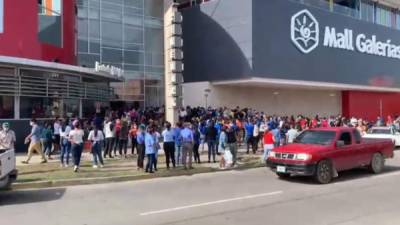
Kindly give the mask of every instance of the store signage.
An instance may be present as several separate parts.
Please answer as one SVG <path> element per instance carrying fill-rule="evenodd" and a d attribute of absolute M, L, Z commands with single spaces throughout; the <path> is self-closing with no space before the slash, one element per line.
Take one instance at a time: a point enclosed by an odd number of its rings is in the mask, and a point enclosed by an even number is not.
<path fill-rule="evenodd" d="M 96 61 L 95 64 L 95 71 L 100 72 L 104 72 L 114 76 L 122 77 L 124 73 L 124 71 L 120 68 L 114 66 L 102 64 Z"/>
<path fill-rule="evenodd" d="M 351 29 L 346 28 L 343 30 L 339 30 L 331 26 L 325 26 L 323 30 L 324 31 L 322 36 L 323 40 L 321 42 L 324 47 L 347 50 L 350 51 L 356 51 L 360 53 L 373 55 L 392 58 L 400 59 L 400 45 L 393 44 L 391 39 L 384 40 L 380 40 L 377 35 L 368 35 L 361 33 L 357 33 Z M 304 9 L 292 16 L 291 21 L 291 39 L 294 44 L 301 52 L 305 54 L 309 53 L 317 47 L 320 43 L 320 37 L 319 33 L 320 27 L 319 23 L 313 15 L 308 10 Z"/>

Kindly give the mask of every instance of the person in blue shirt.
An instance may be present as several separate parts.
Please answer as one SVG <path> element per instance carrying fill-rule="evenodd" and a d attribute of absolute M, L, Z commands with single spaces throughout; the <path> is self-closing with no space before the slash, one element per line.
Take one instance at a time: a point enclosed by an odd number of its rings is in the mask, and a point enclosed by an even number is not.
<path fill-rule="evenodd" d="M 247 154 L 249 154 L 250 144 L 253 148 L 253 141 L 254 125 L 253 123 L 250 119 L 247 123 L 246 121 L 245 128 L 245 137 L 247 148 Z"/>
<path fill-rule="evenodd" d="M 216 147 L 216 151 L 218 155 L 220 154 L 218 150 L 220 146 L 219 145 L 219 138 L 221 134 L 222 126 L 221 122 L 219 121 L 218 120 L 215 124 L 215 127 L 217 131 Z"/>
<path fill-rule="evenodd" d="M 181 157 L 182 151 L 181 135 L 182 125 L 179 121 L 177 124 L 176 122 L 176 127 L 174 128 L 174 132 L 175 150 L 175 160 L 176 166 L 179 166 L 181 164 L 181 160 L 182 156 Z"/>
<path fill-rule="evenodd" d="M 148 130 L 145 134 L 145 151 L 147 158 L 147 162 L 145 172 L 148 173 L 154 173 L 153 169 L 155 166 L 155 155 L 157 150 L 156 149 L 156 138 L 154 134 L 154 127 L 149 125 Z"/>
<path fill-rule="evenodd" d="M 184 169 L 193 169 L 192 164 L 193 147 L 194 141 L 194 137 L 193 132 L 190 128 L 190 123 L 186 123 L 184 124 L 184 128 L 185 129 L 181 130 L 180 135 L 182 146 L 182 163 L 184 167 Z M 189 154 L 189 160 L 188 157 L 187 157 Z M 188 163 L 188 167 L 187 165 Z"/>
<path fill-rule="evenodd" d="M 140 170 L 144 169 L 144 165 L 145 147 L 145 124 L 144 126 L 143 124 L 139 126 L 139 129 L 136 137 L 137 145 L 137 155 L 138 153 L 137 164 L 138 170 Z"/>
<path fill-rule="evenodd" d="M 166 165 L 168 170 L 170 167 L 170 161 L 171 159 L 172 163 L 174 169 L 176 167 L 175 158 L 175 137 L 174 132 L 171 128 L 171 123 L 167 122 L 165 124 L 165 129 L 162 133 L 163 141 L 163 148 L 165 153 L 166 161 Z"/>
<path fill-rule="evenodd" d="M 274 147 L 276 147 L 280 146 L 280 142 L 281 134 L 280 130 L 278 126 L 275 126 L 273 130 L 272 129 L 272 133 L 274 137 L 275 143 L 274 142 Z"/>

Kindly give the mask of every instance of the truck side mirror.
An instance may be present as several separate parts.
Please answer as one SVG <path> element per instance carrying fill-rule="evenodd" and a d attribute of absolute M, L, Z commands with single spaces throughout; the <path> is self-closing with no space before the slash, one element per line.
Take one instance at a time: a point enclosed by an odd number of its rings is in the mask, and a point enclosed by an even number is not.
<path fill-rule="evenodd" d="M 337 148 L 345 146 L 345 142 L 343 140 L 339 140 L 337 141 L 336 142 L 336 147 L 339 147 Z"/>

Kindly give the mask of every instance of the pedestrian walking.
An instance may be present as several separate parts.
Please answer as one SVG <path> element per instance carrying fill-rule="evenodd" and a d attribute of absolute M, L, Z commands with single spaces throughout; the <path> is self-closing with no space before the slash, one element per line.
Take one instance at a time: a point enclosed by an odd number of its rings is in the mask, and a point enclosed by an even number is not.
<path fill-rule="evenodd" d="M 227 143 L 226 126 L 222 127 L 220 136 L 219 137 L 219 146 L 218 150 L 220 154 L 220 161 L 219 165 L 221 169 L 225 168 L 225 161 L 224 154 L 225 156 L 225 151 L 227 148 Z"/>
<path fill-rule="evenodd" d="M 264 163 L 267 159 L 269 152 L 273 150 L 276 142 L 275 143 L 275 138 L 273 133 L 268 127 L 267 129 L 264 133 L 263 141 L 264 145 L 264 151 L 262 159 L 262 160 Z"/>
<path fill-rule="evenodd" d="M 112 150 L 114 145 L 114 139 L 115 135 L 114 130 L 114 125 L 110 118 L 106 118 L 105 124 L 104 127 L 105 141 L 105 145 L 104 158 L 106 158 L 108 154 L 109 158 L 113 158 L 112 154 Z"/>
<path fill-rule="evenodd" d="M 137 164 L 138 170 L 140 170 L 144 169 L 144 165 L 145 149 L 145 127 L 143 124 L 139 126 L 139 129 L 137 135 L 137 155 L 138 153 Z"/>
<path fill-rule="evenodd" d="M 213 162 L 216 163 L 216 147 L 218 132 L 216 128 L 215 127 L 213 122 L 210 122 L 206 130 L 205 134 L 208 147 L 208 162 L 209 164 L 211 160 L 211 156 L 212 156 Z"/>
<path fill-rule="evenodd" d="M 26 160 L 21 162 L 21 163 L 26 164 L 28 164 L 34 152 L 36 152 L 41 155 L 42 160 L 41 163 L 47 163 L 47 161 L 43 152 L 42 149 L 40 142 L 40 130 L 38 125 L 36 119 L 31 119 L 30 121 L 30 125 L 32 128 L 31 133 L 25 138 L 25 142 L 26 144 L 30 142 L 28 149 L 28 155 Z"/>
<path fill-rule="evenodd" d="M 47 123 L 47 121 L 44 125 L 44 126 L 41 131 L 41 138 L 42 150 L 44 153 L 48 158 L 49 160 L 53 159 L 51 157 L 53 141 L 52 136 L 53 138 L 53 131 L 51 125 L 51 123 Z"/>
<path fill-rule="evenodd" d="M 236 164 L 237 160 L 237 141 L 235 127 L 231 126 L 226 130 L 227 142 L 227 147 L 232 155 L 232 166 Z"/>
<path fill-rule="evenodd" d="M 249 154 L 250 144 L 252 147 L 253 152 L 254 150 L 253 146 L 252 146 L 254 141 L 253 140 L 254 126 L 253 122 L 249 120 L 245 125 L 245 138 L 247 150 L 247 154 Z"/>
<path fill-rule="evenodd" d="M 193 149 L 194 139 L 192 130 L 190 128 L 190 123 L 185 123 L 184 125 L 184 129 L 181 131 L 180 136 L 181 134 L 182 148 L 182 163 L 184 167 L 184 169 L 193 169 L 192 165 Z"/>
<path fill-rule="evenodd" d="M 170 160 L 172 163 L 173 168 L 177 167 L 176 166 L 175 159 L 175 144 L 174 137 L 175 139 L 174 133 L 175 132 L 171 130 L 171 124 L 168 122 L 167 121 L 165 125 L 165 129 L 162 133 L 163 139 L 163 148 L 165 153 L 166 161 L 166 166 L 168 170 L 170 167 Z"/>
<path fill-rule="evenodd" d="M 155 158 L 156 146 L 156 142 L 154 132 L 154 128 L 151 126 L 149 126 L 146 133 L 145 134 L 145 151 L 147 158 L 147 162 L 145 172 L 148 173 L 154 173 L 153 168 L 154 168 Z"/>
<path fill-rule="evenodd" d="M 60 159 L 61 166 L 68 167 L 69 165 L 69 161 L 71 153 L 71 143 L 69 140 L 69 133 L 70 133 L 72 129 L 69 120 L 66 120 L 62 125 L 60 129 L 61 148 Z"/>
<path fill-rule="evenodd" d="M 182 162 L 182 148 L 181 137 L 182 123 L 177 121 L 176 126 L 174 129 L 174 133 L 175 147 L 175 160 L 176 166 L 179 166 Z"/>
<path fill-rule="evenodd" d="M 134 124 L 131 124 L 131 127 L 129 131 L 129 136 L 131 140 L 131 154 L 134 155 L 135 149 L 136 147 L 137 149 L 137 146 L 136 135 L 138 131 L 136 123 L 132 123 Z"/>
<path fill-rule="evenodd" d="M 201 141 L 201 134 L 199 129 L 197 125 L 194 125 L 193 130 L 194 143 L 193 147 L 194 161 L 199 164 L 201 163 L 199 151 L 199 149 Z"/>
<path fill-rule="evenodd" d="M 71 147 L 74 163 L 74 172 L 78 172 L 80 164 L 83 147 L 83 142 L 84 132 L 81 128 L 80 122 L 77 120 L 76 119 L 73 123 L 73 125 L 74 129 L 70 131 L 69 136 L 69 140 L 71 143 Z"/>
<path fill-rule="evenodd" d="M 104 141 L 104 135 L 102 131 L 97 128 L 99 127 L 95 126 L 94 129 L 89 132 L 88 141 L 90 141 L 92 146 L 91 149 L 91 150 L 93 157 L 93 168 L 98 168 L 98 162 L 100 163 L 100 167 L 103 168 L 104 166 L 104 164 L 102 156 L 102 141 Z"/>
<path fill-rule="evenodd" d="M 119 133 L 119 154 L 122 158 L 122 155 L 125 159 L 127 156 L 127 149 L 129 130 L 128 126 L 128 122 L 124 117 L 121 121 L 121 125 Z"/>

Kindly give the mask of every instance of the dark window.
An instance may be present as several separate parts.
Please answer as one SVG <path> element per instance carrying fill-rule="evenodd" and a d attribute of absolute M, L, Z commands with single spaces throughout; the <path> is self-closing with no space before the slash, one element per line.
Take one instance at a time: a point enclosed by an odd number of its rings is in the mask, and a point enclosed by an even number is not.
<path fill-rule="evenodd" d="M 359 131 L 358 130 L 354 130 L 353 133 L 355 140 L 356 143 L 359 144 L 361 143 L 361 136 Z"/>
<path fill-rule="evenodd" d="M 7 119 L 14 118 L 14 97 L 12 96 L 0 96 L 0 118 L 3 119 Z"/>
<path fill-rule="evenodd" d="M 352 141 L 351 137 L 351 133 L 347 132 L 343 132 L 345 133 L 342 133 L 339 139 L 339 140 L 344 142 L 345 145 L 351 145 Z"/>

